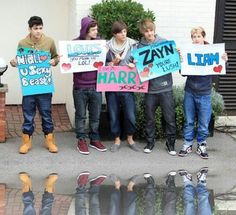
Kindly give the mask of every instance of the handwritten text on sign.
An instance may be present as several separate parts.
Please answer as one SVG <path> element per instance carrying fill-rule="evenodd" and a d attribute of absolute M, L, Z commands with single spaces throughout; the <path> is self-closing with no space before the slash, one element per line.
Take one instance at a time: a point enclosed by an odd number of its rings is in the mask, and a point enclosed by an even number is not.
<path fill-rule="evenodd" d="M 165 75 L 172 72 L 177 71 L 180 69 L 180 58 L 178 53 L 176 50 L 176 46 L 174 41 L 166 41 L 161 43 L 157 43 L 147 46 L 141 48 L 133 51 L 132 54 L 136 63 L 136 67 L 138 71 L 141 81 L 149 80 L 158 77 Z"/>
<path fill-rule="evenodd" d="M 59 44 L 59 49 L 61 57 L 60 60 L 60 69 L 62 73 L 66 73 L 83 72 L 97 70 L 99 66 L 103 66 L 105 64 L 106 52 L 106 47 L 105 49 L 106 41 L 104 40 L 76 40 L 72 41 L 60 41 Z"/>
<path fill-rule="evenodd" d="M 17 62 L 20 78 L 22 88 L 22 92 L 23 96 L 30 95 L 40 94 L 45 93 L 50 93 L 54 92 L 54 87 L 52 79 L 52 75 L 50 67 L 51 67 L 49 62 L 51 58 L 51 56 L 49 52 L 35 50 L 27 48 L 22 47 L 17 50 L 17 57 L 16 55 Z"/>
<path fill-rule="evenodd" d="M 183 46 L 181 46 L 181 53 L 183 57 L 183 60 L 181 74 L 186 75 L 198 75 L 202 76 L 209 75 L 222 75 L 226 74 L 225 65 L 225 61 L 221 58 L 222 56 L 225 52 L 225 46 L 222 42 L 222 44 L 212 44 L 202 45 L 194 44 L 190 44 Z"/>
<path fill-rule="evenodd" d="M 100 67 L 98 68 L 97 81 L 97 91 L 116 91 L 137 92 L 147 92 L 148 90 L 148 81 L 141 83 L 137 72 L 135 68 L 133 69 L 130 68 L 126 66 L 118 66 L 110 67 L 112 66 L 108 66 L 106 67 Z"/>

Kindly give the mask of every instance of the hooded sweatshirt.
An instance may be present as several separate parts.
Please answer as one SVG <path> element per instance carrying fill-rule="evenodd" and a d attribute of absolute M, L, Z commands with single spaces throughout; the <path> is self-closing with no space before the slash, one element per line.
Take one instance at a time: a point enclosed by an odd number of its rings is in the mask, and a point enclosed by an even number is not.
<path fill-rule="evenodd" d="M 97 72 L 95 69 L 94 71 L 90 71 L 74 73 L 73 75 L 74 89 L 81 89 L 88 88 L 92 88 L 96 89 Z M 80 33 L 79 37 L 78 37 L 73 40 L 85 40 L 89 25 L 91 25 L 89 24 L 96 21 L 91 18 L 92 17 L 84 17 L 81 21 L 81 26 Z M 100 38 L 95 38 L 98 39 Z"/>
<path fill-rule="evenodd" d="M 170 72 L 169 74 L 149 80 L 149 84 L 148 93 L 152 94 L 156 94 L 166 92 L 172 91 L 172 87 L 173 83 L 172 79 L 172 75 Z M 155 39 L 154 42 L 150 43 L 143 37 L 139 43 L 137 48 L 142 48 L 142 47 L 150 45 L 156 43 L 160 43 L 166 41 L 166 39 L 162 38 L 157 35 L 155 35 Z"/>

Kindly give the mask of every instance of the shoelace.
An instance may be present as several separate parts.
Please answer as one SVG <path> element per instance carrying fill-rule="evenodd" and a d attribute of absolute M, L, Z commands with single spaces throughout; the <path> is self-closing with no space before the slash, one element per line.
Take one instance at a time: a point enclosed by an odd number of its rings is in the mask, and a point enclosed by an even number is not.
<path fill-rule="evenodd" d="M 199 147 L 202 152 L 202 153 L 206 153 L 206 148 L 208 148 L 204 145 L 203 145 L 199 146 Z"/>
<path fill-rule="evenodd" d="M 206 175 L 208 174 L 204 173 L 199 173 L 198 176 L 198 180 L 201 181 L 206 181 Z"/>

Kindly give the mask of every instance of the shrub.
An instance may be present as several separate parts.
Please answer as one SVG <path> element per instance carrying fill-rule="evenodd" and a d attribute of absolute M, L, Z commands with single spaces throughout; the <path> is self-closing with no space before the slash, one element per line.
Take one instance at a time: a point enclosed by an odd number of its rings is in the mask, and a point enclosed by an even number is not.
<path fill-rule="evenodd" d="M 102 38 L 106 39 L 110 39 L 112 35 L 111 34 L 111 27 L 113 23 L 113 22 L 121 20 L 125 22 L 127 24 L 128 28 L 128 36 L 134 39 L 139 40 L 140 36 L 138 28 L 138 22 L 145 18 L 149 18 L 154 21 L 155 21 L 155 17 L 153 12 L 149 10 L 145 11 L 142 4 L 136 2 L 131 0 L 104 0 L 100 3 L 96 4 L 91 7 L 91 16 L 98 21 L 99 29 Z"/>

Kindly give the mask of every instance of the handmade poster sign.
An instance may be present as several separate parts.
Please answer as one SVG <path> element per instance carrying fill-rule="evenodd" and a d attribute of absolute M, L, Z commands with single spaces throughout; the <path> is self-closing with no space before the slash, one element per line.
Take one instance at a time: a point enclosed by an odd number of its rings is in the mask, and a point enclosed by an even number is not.
<path fill-rule="evenodd" d="M 136 68 L 131 69 L 127 66 L 113 66 L 115 67 L 109 66 L 98 67 L 97 82 L 97 91 L 116 91 L 121 92 L 119 91 L 128 92 L 147 92 L 148 90 L 148 81 L 141 83 Z"/>
<path fill-rule="evenodd" d="M 151 79 L 162 76 L 175 71 L 179 71 L 181 65 L 180 64 L 180 59 L 179 54 L 176 49 L 176 46 L 174 41 L 166 41 L 161 43 L 157 43 L 134 50 L 132 53 L 133 58 L 136 63 L 136 67 L 141 80 L 142 81 L 150 80 Z"/>
<path fill-rule="evenodd" d="M 51 70 L 51 66 L 49 62 L 51 58 L 51 56 L 49 52 L 41 51 L 22 47 L 17 50 L 17 55 L 16 57 L 17 61 L 17 65 L 19 73 L 23 96 L 39 94 L 47 93 L 51 93 L 54 92 L 54 87 L 53 83 Z"/>
<path fill-rule="evenodd" d="M 106 41 L 104 40 L 76 40 L 72 41 L 59 41 L 59 52 L 61 56 L 59 66 L 60 64 L 60 69 L 62 73 L 66 73 L 83 72 L 96 70 L 101 66 L 105 65 L 106 51 Z"/>
<path fill-rule="evenodd" d="M 208 44 L 206 45 L 192 44 L 181 46 L 181 52 L 183 59 L 181 70 L 181 74 L 184 75 L 196 75 L 200 76 L 211 75 L 225 75 L 226 73 L 225 66 L 225 62 L 222 58 L 222 56 L 225 52 L 225 45 L 226 44 L 223 43 L 219 44 Z"/>

